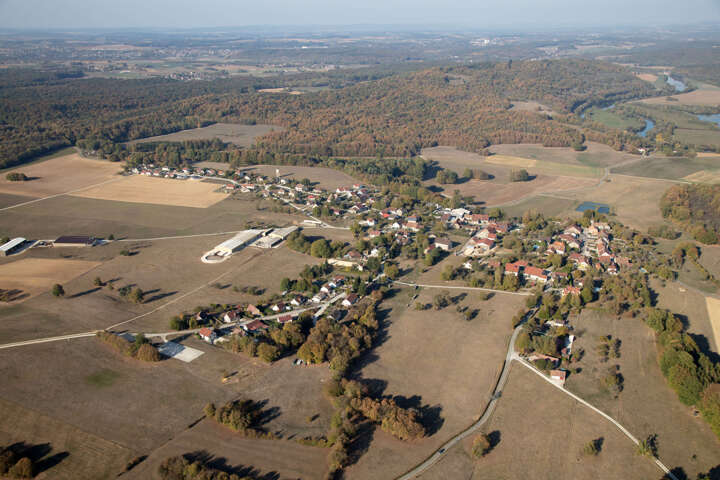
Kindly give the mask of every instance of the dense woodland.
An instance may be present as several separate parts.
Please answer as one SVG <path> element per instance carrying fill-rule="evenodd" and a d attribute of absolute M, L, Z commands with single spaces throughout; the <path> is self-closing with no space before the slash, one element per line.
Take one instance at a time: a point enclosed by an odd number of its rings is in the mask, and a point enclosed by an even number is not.
<path fill-rule="evenodd" d="M 669 218 L 680 225 L 683 229 L 697 240 L 706 244 L 715 244 L 720 242 L 720 185 L 700 184 L 689 185 L 684 184 L 673 186 L 664 193 L 660 205 L 663 216 Z"/>
<path fill-rule="evenodd" d="M 288 130 L 269 134 L 258 141 L 258 150 L 281 153 L 345 156 L 412 156 L 428 145 L 447 144 L 473 151 L 481 151 L 490 144 L 527 142 L 566 147 L 584 141 L 583 131 L 565 123 L 586 106 L 657 94 L 653 87 L 617 66 L 586 60 L 558 60 L 491 63 L 451 67 L 437 67 L 415 72 L 391 74 L 386 70 L 337 78 L 332 89 L 300 95 L 254 93 L 259 88 L 282 86 L 301 81 L 294 77 L 260 79 L 252 77 L 186 82 L 163 79 L 129 80 L 103 79 L 77 79 L 75 73 L 20 74 L 11 69 L 0 74 L 0 134 L 4 140 L 0 148 L 0 167 L 15 165 L 47 151 L 82 142 L 115 143 L 202 126 L 219 121 L 239 123 L 270 123 L 284 126 Z M 559 112 L 553 120 L 533 112 L 510 111 L 512 99 L 535 99 Z M 616 131 L 588 132 L 590 136 L 620 149 L 633 139 Z"/>

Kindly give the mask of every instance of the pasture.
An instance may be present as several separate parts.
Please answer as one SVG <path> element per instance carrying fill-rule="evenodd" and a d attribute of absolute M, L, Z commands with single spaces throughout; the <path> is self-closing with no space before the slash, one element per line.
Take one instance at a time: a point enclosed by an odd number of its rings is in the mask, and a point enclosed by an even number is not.
<path fill-rule="evenodd" d="M 662 157 L 649 157 L 630 164 L 620 166 L 612 169 L 611 173 L 642 177 L 675 180 L 679 180 L 683 179 L 692 181 L 693 175 L 707 175 L 708 171 L 720 169 L 720 159 L 709 157 L 698 157 L 692 158 Z"/>
<path fill-rule="evenodd" d="M 593 121 L 598 122 L 612 128 L 621 130 L 638 129 L 642 129 L 645 124 L 643 121 L 637 118 L 626 117 L 612 110 L 599 108 L 591 108 L 587 113 L 586 117 Z"/>
<path fill-rule="evenodd" d="M 262 440 L 246 438 L 211 420 L 206 419 L 186 430 L 155 451 L 140 465 L 121 478 L 129 480 L 143 480 L 160 479 L 157 469 L 166 457 L 201 452 L 212 462 L 223 465 L 228 470 L 244 474 L 251 473 L 259 478 L 270 478 L 279 480 L 300 479 L 319 479 L 324 477 L 328 449 L 301 445 L 291 440 Z"/>
<path fill-rule="evenodd" d="M 17 300 L 10 303 L 12 304 L 26 300 L 39 294 L 49 291 L 55 283 L 64 284 L 100 265 L 100 262 L 77 260 L 33 258 L 24 258 L 16 261 L 0 264 L 0 289 L 13 290 L 22 290 Z"/>
<path fill-rule="evenodd" d="M 144 138 L 128 142 L 129 145 L 140 143 L 167 142 L 179 142 L 197 140 L 210 140 L 216 138 L 227 143 L 232 143 L 239 146 L 246 147 L 253 145 L 256 138 L 262 136 L 275 132 L 279 132 L 285 129 L 278 126 L 261 124 L 255 125 L 228 124 L 224 123 L 217 123 L 206 127 L 184 130 L 169 134 Z"/>
<path fill-rule="evenodd" d="M 0 193 L 11 195 L 37 198 L 55 195 L 89 187 L 121 178 L 116 175 L 122 170 L 120 164 L 99 160 L 87 159 L 76 153 L 74 153 L 14 168 L 5 172 L 21 172 L 28 176 L 31 180 L 22 182 L 13 182 L 6 180 L 5 175 L 0 176 Z"/>
<path fill-rule="evenodd" d="M 565 480 L 595 478 L 603 476 L 633 480 L 659 478 L 662 473 L 651 460 L 634 454 L 634 444 L 609 422 L 549 384 L 521 365 L 514 364 L 502 395 L 490 420 L 483 428 L 484 433 L 496 432 L 500 442 L 483 459 L 473 459 L 471 449 L 474 435 L 453 447 L 443 459 L 418 478 L 422 480 L 438 480 L 452 478 L 513 478 L 533 480 Z M 602 439 L 601 451 L 597 457 L 584 456 L 581 451 L 587 443 L 598 438 Z"/>
<path fill-rule="evenodd" d="M 717 465 L 720 443 L 707 424 L 701 417 L 693 415 L 693 409 L 682 404 L 675 393 L 667 384 L 658 365 L 655 333 L 639 319 L 611 317 L 598 311 L 591 311 L 586 309 L 579 318 L 573 321 L 578 336 L 574 348 L 584 348 L 585 355 L 578 365 L 582 370 L 579 374 L 569 376 L 566 387 L 617 420 L 638 438 L 644 438 L 652 434 L 657 434 L 658 452 L 663 462 L 671 468 L 681 468 L 688 478 L 695 478 L 698 472 L 705 472 Z M 603 362 L 596 349 L 598 336 L 609 335 L 621 341 L 620 358 L 611 358 L 609 362 Z M 623 389 L 616 400 L 601 381 L 611 365 L 618 365 L 624 378 Z"/>
<path fill-rule="evenodd" d="M 438 310 L 416 311 L 414 307 L 416 302 L 431 303 L 434 296 L 443 290 L 425 289 L 413 300 L 413 290 L 404 288 L 395 296 L 381 305 L 388 315 L 379 344 L 360 361 L 359 376 L 375 389 L 375 393 L 395 397 L 400 405 L 420 407 L 430 432 L 428 437 L 410 444 L 397 440 L 378 429 L 368 435 L 368 451 L 346 471 L 348 479 L 390 478 L 403 473 L 421 461 L 448 439 L 471 424 L 482 412 L 494 388 L 494 383 L 500 371 L 512 330 L 509 320 L 525 301 L 524 297 L 497 294 L 485 302 L 479 300 L 477 292 L 471 292 L 458 303 L 478 312 L 474 319 L 467 321 L 451 306 Z M 462 290 L 451 290 L 451 296 L 461 296 Z"/>
<path fill-rule="evenodd" d="M 218 192 L 219 184 L 194 180 L 180 180 L 150 177 L 142 175 L 131 175 L 123 177 L 114 183 L 90 188 L 71 194 L 77 197 L 145 204 L 150 204 L 200 208 L 207 208 L 227 198 L 229 194 Z"/>
<path fill-rule="evenodd" d="M 638 156 L 629 154 L 625 152 L 619 152 L 606 145 L 588 141 L 586 151 L 579 152 L 569 147 L 546 147 L 535 144 L 512 144 L 494 145 L 488 148 L 495 154 L 513 156 L 537 160 L 541 163 L 545 161 L 549 162 L 600 168 L 617 164 L 638 158 Z"/>

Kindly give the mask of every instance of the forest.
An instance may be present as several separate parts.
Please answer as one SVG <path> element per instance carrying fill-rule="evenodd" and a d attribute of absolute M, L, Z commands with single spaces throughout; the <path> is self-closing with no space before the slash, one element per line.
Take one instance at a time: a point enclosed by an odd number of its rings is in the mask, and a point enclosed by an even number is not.
<path fill-rule="evenodd" d="M 584 131 L 570 124 L 576 113 L 592 105 L 655 95 L 655 89 L 620 67 L 595 61 L 573 59 L 491 63 L 436 68 L 391 74 L 389 69 L 337 76 L 329 89 L 302 95 L 264 94 L 255 90 L 301 82 L 312 83 L 312 74 L 300 77 L 240 78 L 187 82 L 164 79 L 129 80 L 76 78 L 75 73 L 19 74 L 11 69 L 0 74 L 0 134 L 4 140 L 0 148 L 0 167 L 14 166 L 49 151 L 81 142 L 105 145 L 202 126 L 219 121 L 250 124 L 269 123 L 284 126 L 287 130 L 266 135 L 257 142 L 258 149 L 272 152 L 334 156 L 414 156 L 423 148 L 440 144 L 454 145 L 466 150 L 481 152 L 491 143 L 541 143 L 547 146 L 567 146 L 582 143 L 586 136 L 621 149 L 641 140 L 615 131 Z M 511 111 L 511 99 L 532 99 L 552 107 L 557 113 L 552 120 L 534 112 Z M 109 149 L 116 157 L 117 149 Z"/>

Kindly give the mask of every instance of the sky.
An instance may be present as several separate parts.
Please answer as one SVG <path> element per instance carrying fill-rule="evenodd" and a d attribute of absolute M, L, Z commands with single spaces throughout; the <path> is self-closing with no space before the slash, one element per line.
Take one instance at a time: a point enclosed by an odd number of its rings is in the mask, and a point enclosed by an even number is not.
<path fill-rule="evenodd" d="M 77 0 L 0 0 L 0 28 L 11 29 L 122 28 L 190 28 L 271 25 L 311 26 L 316 25 L 437 25 L 473 28 L 509 27 L 546 29 L 554 27 L 636 25 L 649 26 L 687 24 L 701 22 L 720 22 L 720 0 L 351 0 Z"/>

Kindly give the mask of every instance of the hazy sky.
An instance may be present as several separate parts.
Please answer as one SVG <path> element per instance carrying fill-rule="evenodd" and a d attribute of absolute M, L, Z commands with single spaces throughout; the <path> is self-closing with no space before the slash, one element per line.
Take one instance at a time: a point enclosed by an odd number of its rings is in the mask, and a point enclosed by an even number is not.
<path fill-rule="evenodd" d="M 713 21 L 720 21 L 720 0 L 251 0 L 0 0 L 0 28 L 194 27 L 211 27 L 257 25 L 322 25 L 389 24 L 455 25 L 462 27 L 535 27 L 632 24 L 645 26 Z"/>

